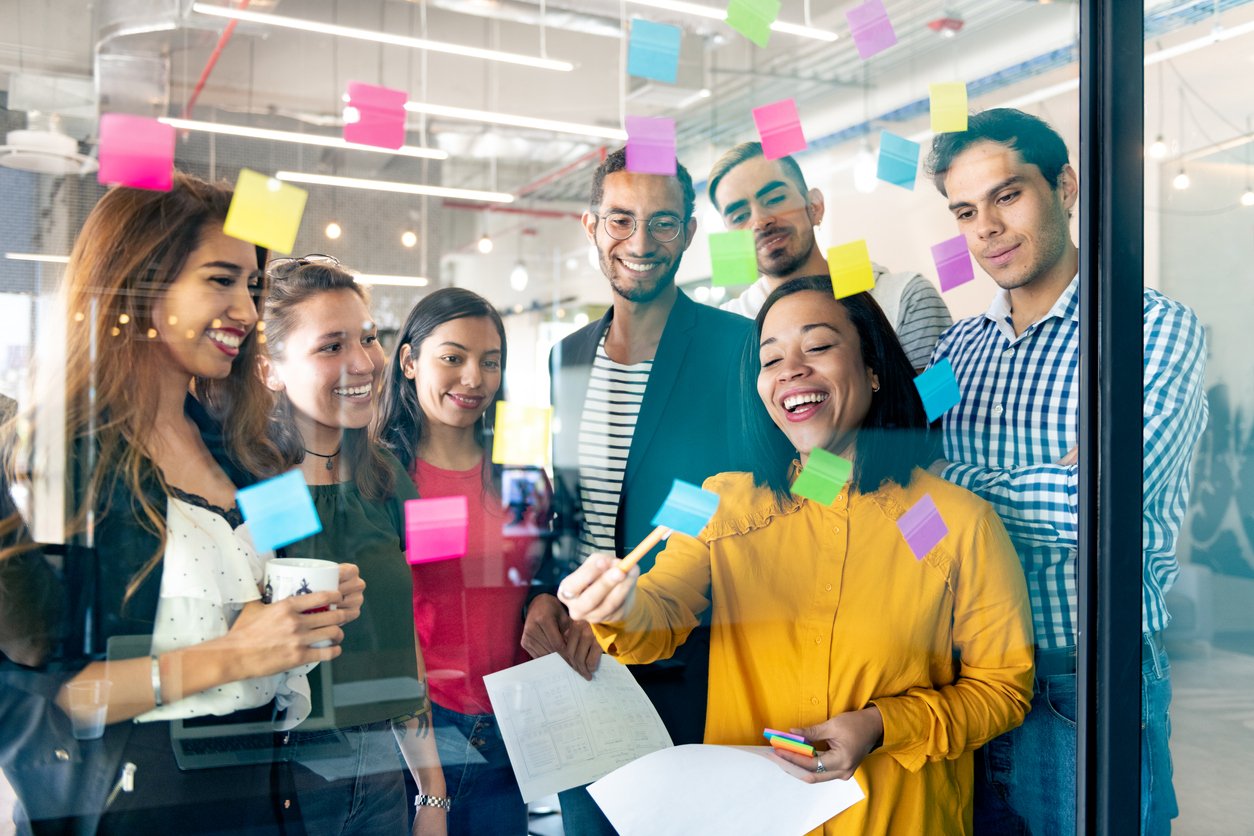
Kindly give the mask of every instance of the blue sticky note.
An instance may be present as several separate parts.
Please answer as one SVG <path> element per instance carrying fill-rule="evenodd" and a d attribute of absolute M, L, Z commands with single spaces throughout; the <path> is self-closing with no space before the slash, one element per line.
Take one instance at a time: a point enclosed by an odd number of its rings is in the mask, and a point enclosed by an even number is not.
<path fill-rule="evenodd" d="M 912 191 L 915 185 L 920 149 L 920 144 L 888 131 L 882 131 L 880 140 L 877 173 L 877 178 Z"/>
<path fill-rule="evenodd" d="M 640 18 L 632 18 L 627 66 L 628 75 L 647 78 L 672 84 L 676 82 L 682 35 L 681 28 L 673 25 L 657 23 Z"/>
<path fill-rule="evenodd" d="M 696 537 L 714 515 L 719 503 L 718 495 L 676 478 L 665 501 L 653 519 L 651 525 L 662 526 Z"/>
<path fill-rule="evenodd" d="M 249 532 L 258 551 L 271 551 L 321 532 L 322 526 L 304 478 L 298 469 L 239 490 L 236 495 L 238 507 L 249 527 Z"/>
<path fill-rule="evenodd" d="M 950 360 L 946 358 L 930 367 L 914 379 L 915 384 L 926 411 L 929 424 L 961 401 L 961 395 Z"/>

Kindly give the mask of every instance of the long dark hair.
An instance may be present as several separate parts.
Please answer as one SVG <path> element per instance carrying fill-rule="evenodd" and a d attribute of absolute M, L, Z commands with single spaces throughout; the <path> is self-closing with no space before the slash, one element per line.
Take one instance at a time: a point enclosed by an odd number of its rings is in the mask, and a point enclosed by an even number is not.
<path fill-rule="evenodd" d="M 462 318 L 481 317 L 489 319 L 499 334 L 501 345 L 500 367 L 503 381 L 506 368 L 507 346 L 504 326 L 498 311 L 485 298 L 471 291 L 459 288 L 445 288 L 436 291 L 420 300 L 409 313 L 397 337 L 395 349 L 385 377 L 380 409 L 376 417 L 376 439 L 401 461 L 407 471 L 411 471 L 424 434 L 425 418 L 417 398 L 414 382 L 404 376 L 401 359 L 402 347 L 409 345 L 412 358 L 417 359 L 423 342 L 443 323 Z M 486 453 L 491 451 L 492 429 L 498 403 L 505 397 L 503 384 L 497 391 L 482 418 L 475 426 L 475 440 Z M 499 492 L 497 468 L 485 468 L 485 486 Z"/>
<path fill-rule="evenodd" d="M 915 372 L 883 311 L 867 292 L 835 300 L 844 308 L 859 335 L 863 363 L 877 374 L 881 387 L 872 397 L 870 408 L 857 434 L 857 449 L 852 476 L 853 486 L 862 494 L 874 493 L 888 480 L 908 487 L 914 468 L 927 465 L 932 446 L 924 407 L 913 381 Z M 833 294 L 830 277 L 819 275 L 793 278 L 770 294 L 757 316 L 754 337 L 747 342 L 742 363 L 743 417 L 756 484 L 771 488 L 782 502 L 790 497 L 790 461 L 781 460 L 777 429 L 756 391 L 760 368 L 758 347 L 766 314 L 781 299 L 804 290 Z"/>

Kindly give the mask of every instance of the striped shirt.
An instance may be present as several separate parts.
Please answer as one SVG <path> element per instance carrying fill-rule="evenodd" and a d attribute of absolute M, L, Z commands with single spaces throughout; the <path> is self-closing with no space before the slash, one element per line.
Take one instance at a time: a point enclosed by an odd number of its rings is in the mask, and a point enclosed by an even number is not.
<path fill-rule="evenodd" d="M 578 437 L 579 491 L 584 520 L 580 535 L 580 550 L 582 559 L 594 552 L 615 553 L 617 516 L 624 473 L 640 408 L 653 364 L 653 359 L 630 365 L 619 364 L 608 357 L 604 346 L 607 330 L 602 335 L 591 371 Z"/>
<path fill-rule="evenodd" d="M 1077 626 L 1076 557 L 1078 545 L 1078 467 L 1057 464 L 1078 442 L 1079 394 L 1079 304 L 1077 276 L 1043 318 L 1015 336 L 1008 292 L 999 292 L 985 314 L 963 320 L 943 334 L 932 360 L 950 359 L 962 394 L 960 403 L 944 416 L 945 477 L 987 499 L 999 512 L 1021 557 L 1031 600 L 1037 646 L 1048 649 L 1075 646 Z M 1208 417 L 1204 391 L 1205 339 L 1195 315 L 1189 308 L 1150 289 L 1144 289 L 1144 400 L 1143 631 L 1156 633 L 1169 622 L 1164 595 L 1177 576 L 1176 542 L 1187 503 L 1191 457 Z"/>

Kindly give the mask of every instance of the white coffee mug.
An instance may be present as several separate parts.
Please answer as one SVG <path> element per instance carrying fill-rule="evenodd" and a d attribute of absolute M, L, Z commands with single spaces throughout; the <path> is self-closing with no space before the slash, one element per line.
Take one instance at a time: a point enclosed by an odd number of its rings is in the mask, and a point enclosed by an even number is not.
<path fill-rule="evenodd" d="M 276 558 L 266 562 L 263 592 L 263 602 L 272 603 L 290 597 L 326 591 L 336 591 L 339 587 L 339 565 L 331 561 L 299 558 Z M 310 646 L 317 648 L 330 646 L 330 641 L 321 641 Z M 305 611 L 318 612 L 328 608 Z M 336 608 L 332 604 L 329 609 Z"/>

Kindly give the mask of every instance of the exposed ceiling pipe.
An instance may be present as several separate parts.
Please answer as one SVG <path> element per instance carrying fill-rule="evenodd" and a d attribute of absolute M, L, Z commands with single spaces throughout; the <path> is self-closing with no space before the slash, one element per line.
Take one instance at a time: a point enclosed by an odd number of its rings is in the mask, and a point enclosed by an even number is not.
<path fill-rule="evenodd" d="M 560 179 L 568 174 L 581 168 L 593 159 L 597 160 L 598 164 L 604 161 L 608 152 L 607 147 L 603 145 L 582 155 L 573 161 L 561 167 L 551 171 L 520 187 L 514 193 L 516 198 L 520 198 L 528 194 L 535 192 L 554 181 Z"/>
<path fill-rule="evenodd" d="M 507 214 L 520 215 L 549 219 L 573 219 L 578 220 L 582 218 L 581 212 L 527 208 L 511 206 L 495 205 L 482 205 L 464 202 L 445 200 L 442 204 L 443 208 L 461 210 L 499 212 Z"/>
<path fill-rule="evenodd" d="M 620 22 L 617 18 L 591 14 L 578 10 L 575 6 L 548 1 L 543 17 L 535 4 L 508 0 L 431 0 L 431 5 L 441 9 L 467 15 L 563 30 L 614 38 L 622 38 Z"/>
<path fill-rule="evenodd" d="M 215 47 L 208 59 L 190 96 L 183 109 L 182 118 L 189 118 L 193 108 L 220 56 L 226 45 L 230 40 L 235 30 L 238 20 L 232 19 L 227 24 L 219 38 Z M 236 9 L 243 10 L 250 6 L 251 0 L 239 0 Z"/>

